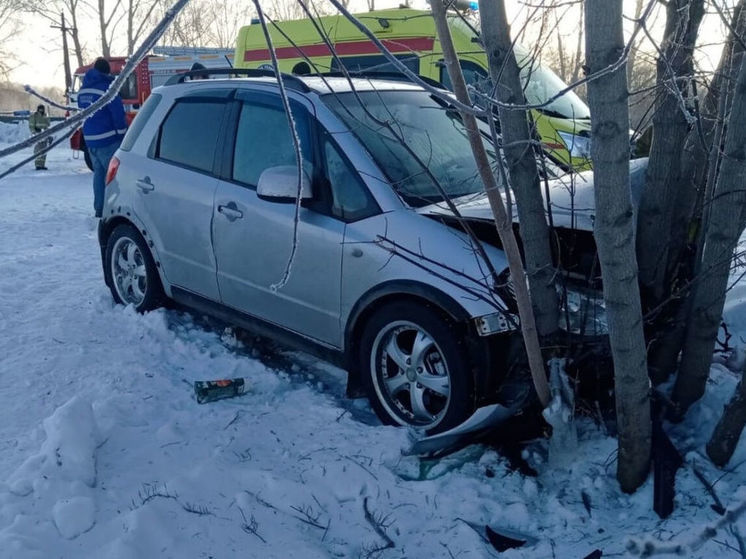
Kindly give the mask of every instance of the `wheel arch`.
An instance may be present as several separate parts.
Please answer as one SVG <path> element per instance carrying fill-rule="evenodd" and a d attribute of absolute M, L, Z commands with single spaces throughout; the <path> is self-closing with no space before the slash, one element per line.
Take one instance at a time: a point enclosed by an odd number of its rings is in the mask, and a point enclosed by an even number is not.
<path fill-rule="evenodd" d="M 170 285 L 165 277 L 157 251 L 145 228 L 138 225 L 131 215 L 126 215 L 117 214 L 107 219 L 103 219 L 99 222 L 98 233 L 98 238 L 104 277 L 106 285 L 111 288 L 109 274 L 107 268 L 107 256 L 106 251 L 108 240 L 114 230 L 121 225 L 128 225 L 134 228 L 143 239 L 153 259 L 163 289 L 167 296 L 171 296 L 170 289 Z"/>
<path fill-rule="evenodd" d="M 349 373 L 347 391 L 349 397 L 362 397 L 362 388 L 359 377 L 359 371 L 355 370 L 355 358 L 361 333 L 371 315 L 381 307 L 398 301 L 416 301 L 434 309 L 452 322 L 465 324 L 470 318 L 469 314 L 454 298 L 435 287 L 411 280 L 393 280 L 376 286 L 361 296 L 353 306 L 349 314 L 344 335 L 344 360 Z"/>

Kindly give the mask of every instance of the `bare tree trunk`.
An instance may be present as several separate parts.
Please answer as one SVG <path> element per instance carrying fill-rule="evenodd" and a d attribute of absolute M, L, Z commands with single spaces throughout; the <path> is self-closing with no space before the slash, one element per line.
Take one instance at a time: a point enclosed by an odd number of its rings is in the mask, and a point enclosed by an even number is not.
<path fill-rule="evenodd" d="M 558 16 L 555 11 L 555 28 L 557 43 L 557 53 L 559 68 L 559 73 L 562 80 L 567 81 L 568 79 L 568 75 L 566 67 L 565 52 L 562 35 L 560 31 Z M 481 12 L 481 5 L 480 10 Z"/>
<path fill-rule="evenodd" d="M 580 14 L 579 15 L 579 27 L 577 31 L 577 42 L 572 75 L 571 78 L 570 83 L 576 82 L 580 77 L 580 73 L 583 66 L 581 62 L 582 58 L 583 44 L 584 32 L 583 34 L 584 24 L 584 4 L 582 1 L 579 5 Z"/>
<path fill-rule="evenodd" d="M 633 83 L 633 79 L 635 66 L 635 61 L 637 53 L 637 50 L 634 44 L 632 44 L 630 50 L 627 63 L 627 80 L 628 86 Z M 643 0 L 635 0 L 635 6 L 634 19 L 638 21 L 641 16 L 643 8 Z"/>
<path fill-rule="evenodd" d="M 557 332 L 559 319 L 559 303 L 555 286 L 549 233 L 536 163 L 526 111 L 499 107 L 500 126 L 510 181 L 516 200 L 520 231 L 534 312 L 539 335 L 545 337 Z M 504 0 L 479 0 L 481 18 L 482 38 L 487 53 L 490 76 L 495 87 L 497 99 L 505 104 L 524 105 L 525 101 L 517 64 L 511 41 Z"/>
<path fill-rule="evenodd" d="M 681 156 L 681 182 L 674 201 L 674 211 L 671 225 L 670 244 L 667 268 L 667 277 L 680 284 L 693 278 L 697 252 L 694 236 L 703 229 L 708 211 L 704 211 L 703 206 L 708 197 L 705 192 L 708 183 L 714 186 L 714 177 L 708 178 L 708 167 L 714 173 L 722 142 L 723 131 L 733 88 L 743 51 L 740 44 L 731 33 L 708 91 L 701 103 L 698 123 L 689 132 Z M 651 378 L 656 384 L 664 381 L 675 369 L 684 338 L 688 307 L 679 300 L 670 305 L 667 323 L 658 319 L 659 340 L 654 340 L 650 347 L 649 362 Z M 746 31 L 746 0 L 740 0 L 733 14 L 732 26 L 738 35 L 743 36 Z"/>
<path fill-rule="evenodd" d="M 77 1 L 70 1 L 72 30 L 71 34 L 73 42 L 74 50 L 78 67 L 82 67 L 84 64 L 83 49 L 80 41 L 79 34 L 77 7 Z"/>
<path fill-rule="evenodd" d="M 658 61 L 658 86 L 665 89 L 659 95 L 653 120 L 653 135 L 646 184 L 639 209 L 637 250 L 640 269 L 640 278 L 647 306 L 654 306 L 668 296 L 666 268 L 672 214 L 671 209 L 680 181 L 680 156 L 689 127 L 685 114 L 684 100 L 689 98 L 689 80 L 693 73 L 693 49 L 700 23 L 704 13 L 704 0 L 670 0 L 667 5 L 667 19 L 661 56 Z"/>
<path fill-rule="evenodd" d="M 529 293 L 526 276 L 515 236 L 483 143 L 476 119 L 474 115 L 461 111 L 461 117 L 464 123 L 481 178 L 492 210 L 499 236 L 505 251 L 513 281 L 523 337 L 533 381 L 540 401 L 544 407 L 549 403 L 550 394 Z M 464 104 L 470 104 L 470 99 L 452 40 L 446 17 L 445 6 L 441 0 L 431 2 L 432 11 L 446 66 L 457 99 Z"/>
<path fill-rule="evenodd" d="M 698 399 L 703 395 L 710 368 L 716 335 L 721 321 L 732 255 L 745 225 L 743 217 L 746 213 L 746 192 L 743 187 L 746 182 L 746 57 L 741 63 L 736 84 L 733 91 L 733 98 L 723 155 L 705 234 L 699 280 L 691 294 L 691 312 L 687 325 L 680 370 L 674 387 L 673 398 L 682 415 Z"/>
<path fill-rule="evenodd" d="M 105 4 L 104 0 L 98 0 L 98 8 L 99 26 L 101 42 L 101 56 L 107 59 L 111 57 L 110 48 L 107 39 L 107 33 L 105 13 Z"/>
<path fill-rule="evenodd" d="M 716 426 L 711 437 L 706 446 L 706 451 L 711 460 L 719 467 L 725 466 L 732 456 L 744 427 L 746 423 L 746 384 L 743 374 L 736 388 L 734 395 L 725 408 L 723 415 Z"/>
<path fill-rule="evenodd" d="M 619 447 L 617 477 L 624 492 L 634 492 L 645 480 L 649 471 L 651 448 L 651 425 L 648 375 L 635 250 L 635 227 L 630 190 L 628 137 L 629 121 L 628 96 L 625 71 L 624 67 L 588 83 L 588 92 L 592 126 L 592 153 L 596 215 L 595 234 L 602 274 L 604 297 L 606 303 L 615 376 L 616 408 L 619 433 Z M 618 60 L 624 50 L 622 0 L 586 0 L 586 50 L 587 62 L 591 75 L 600 72 Z"/>

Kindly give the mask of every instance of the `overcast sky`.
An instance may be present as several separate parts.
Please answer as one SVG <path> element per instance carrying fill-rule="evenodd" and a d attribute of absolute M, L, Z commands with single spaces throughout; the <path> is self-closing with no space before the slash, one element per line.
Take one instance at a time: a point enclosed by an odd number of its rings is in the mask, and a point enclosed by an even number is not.
<path fill-rule="evenodd" d="M 11 75 L 11 80 L 23 84 L 29 84 L 33 86 L 55 86 L 64 88 L 64 74 L 62 62 L 61 31 L 50 28 L 50 22 L 41 16 L 25 15 L 23 21 L 23 29 L 16 37 L 12 46 L 20 63 Z M 708 16 L 705 24 L 706 36 L 713 43 L 720 43 L 725 35 L 724 30 L 717 16 Z M 96 52 L 97 40 L 96 21 L 90 20 L 81 25 L 80 33 L 83 43 L 87 44 L 90 52 Z M 700 62 L 706 67 L 712 68 L 717 64 L 720 48 L 714 45 L 709 47 L 698 55 Z M 527 9 L 525 5 L 529 3 L 519 0 L 505 0 L 510 18 L 521 18 Z M 376 8 L 394 7 L 400 4 L 400 0 L 376 0 Z M 365 0 L 353 0 L 350 7 L 355 11 L 365 11 L 366 7 Z M 114 41 L 113 55 L 125 52 L 125 40 Z M 634 0 L 625 0 L 625 7 L 631 16 L 634 11 Z M 411 5 L 415 8 L 426 8 L 425 0 L 412 0 Z M 71 56 L 72 71 L 77 66 Z M 248 24 L 251 16 L 247 14 L 245 23 Z M 577 25 L 577 22 L 568 22 L 568 26 Z M 661 16 L 657 28 L 663 23 Z M 125 35 L 123 26 L 120 35 Z M 574 30 L 570 27 L 569 34 Z"/>

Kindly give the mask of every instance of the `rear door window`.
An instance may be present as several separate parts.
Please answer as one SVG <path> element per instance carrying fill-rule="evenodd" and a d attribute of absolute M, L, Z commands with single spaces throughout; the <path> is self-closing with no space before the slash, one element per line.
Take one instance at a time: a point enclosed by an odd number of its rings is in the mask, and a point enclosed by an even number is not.
<path fill-rule="evenodd" d="M 156 158 L 172 163 L 200 171 L 212 173 L 214 166 L 216 147 L 218 143 L 222 123 L 227 104 L 225 101 L 185 99 L 176 103 L 161 126 Z"/>

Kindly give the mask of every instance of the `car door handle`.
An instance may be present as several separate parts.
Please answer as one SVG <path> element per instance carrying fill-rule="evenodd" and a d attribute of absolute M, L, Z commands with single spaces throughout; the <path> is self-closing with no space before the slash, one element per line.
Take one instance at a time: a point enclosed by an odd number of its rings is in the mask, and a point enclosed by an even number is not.
<path fill-rule="evenodd" d="M 239 210 L 234 202 L 230 202 L 226 205 L 218 205 L 218 212 L 226 216 L 229 221 L 234 221 L 243 217 L 243 212 Z"/>
<path fill-rule="evenodd" d="M 141 191 L 146 192 L 153 191 L 155 187 L 152 183 L 150 178 L 147 176 L 137 180 L 136 183 L 137 186 Z"/>

